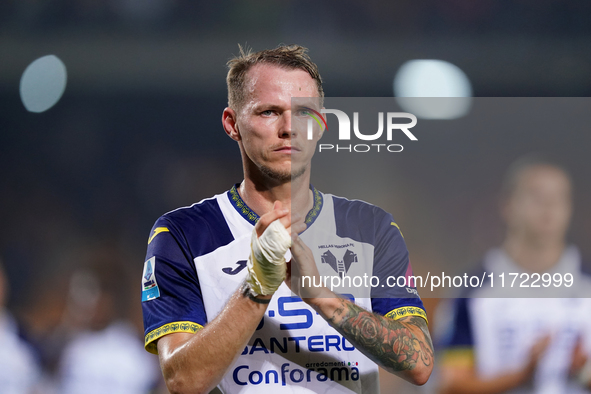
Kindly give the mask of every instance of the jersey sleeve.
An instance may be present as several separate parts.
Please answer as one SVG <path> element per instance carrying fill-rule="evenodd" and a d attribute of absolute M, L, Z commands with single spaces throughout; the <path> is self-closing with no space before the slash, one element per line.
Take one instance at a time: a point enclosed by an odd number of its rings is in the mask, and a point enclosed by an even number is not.
<path fill-rule="evenodd" d="M 374 250 L 374 264 L 373 275 L 379 277 L 379 282 L 385 286 L 373 287 L 371 295 L 372 299 L 372 308 L 374 312 L 396 320 L 408 316 L 419 316 L 427 320 L 425 309 L 416 289 L 408 252 L 402 233 L 398 225 L 390 214 L 384 213 L 377 222 L 376 231 L 376 242 Z"/>
<path fill-rule="evenodd" d="M 165 335 L 178 332 L 194 333 L 206 325 L 207 319 L 197 274 L 184 238 L 171 221 L 166 218 L 162 217 L 155 224 L 149 236 L 146 259 L 142 277 L 142 307 L 146 350 L 157 355 L 156 340 Z"/>
<path fill-rule="evenodd" d="M 442 351 L 442 364 L 449 366 L 474 366 L 474 341 L 471 321 L 468 304 L 470 300 L 469 298 L 456 298 L 453 303 L 452 318 L 450 323 L 444 329 L 441 342 Z"/>

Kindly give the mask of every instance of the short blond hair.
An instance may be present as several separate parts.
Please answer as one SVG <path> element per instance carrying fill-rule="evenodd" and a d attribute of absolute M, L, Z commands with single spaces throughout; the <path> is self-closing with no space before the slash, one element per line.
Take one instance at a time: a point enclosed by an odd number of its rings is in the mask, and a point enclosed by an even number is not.
<path fill-rule="evenodd" d="M 239 44 L 240 53 L 228 61 L 227 65 L 229 69 L 226 80 L 228 91 L 228 106 L 238 112 L 246 100 L 245 88 L 247 72 L 254 66 L 258 64 L 269 64 L 288 69 L 300 69 L 306 71 L 316 83 L 318 91 L 319 97 L 323 98 L 324 94 L 322 86 L 322 80 L 317 66 L 310 58 L 307 53 L 308 49 L 302 46 L 296 45 L 280 45 L 274 49 L 270 49 L 254 52 L 250 49 L 245 49 Z"/>

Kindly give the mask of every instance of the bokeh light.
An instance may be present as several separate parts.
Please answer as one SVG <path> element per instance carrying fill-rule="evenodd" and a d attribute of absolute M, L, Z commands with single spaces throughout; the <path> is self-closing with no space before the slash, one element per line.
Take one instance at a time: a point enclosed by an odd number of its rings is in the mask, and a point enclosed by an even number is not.
<path fill-rule="evenodd" d="M 471 105 L 472 88 L 469 80 L 465 73 L 458 67 L 446 61 L 438 60 L 409 60 L 402 65 L 395 76 L 393 85 L 395 94 L 402 108 L 414 114 L 419 118 L 428 119 L 453 119 L 461 117 L 467 114 Z M 455 98 L 434 100 L 428 98 Z"/>
<path fill-rule="evenodd" d="M 55 105 L 61 98 L 65 90 L 67 82 L 67 71 L 63 62 L 56 55 L 48 55 L 37 59 L 30 64 L 25 70 L 22 75 L 20 83 L 20 94 L 23 104 L 28 111 L 38 113 L 46 111 Z"/>

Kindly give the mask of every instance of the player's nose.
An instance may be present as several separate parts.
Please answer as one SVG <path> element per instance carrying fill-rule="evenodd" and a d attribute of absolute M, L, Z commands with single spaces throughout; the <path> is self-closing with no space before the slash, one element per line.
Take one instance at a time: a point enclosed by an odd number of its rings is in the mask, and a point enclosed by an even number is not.
<path fill-rule="evenodd" d="M 294 136 L 294 131 L 292 127 L 291 111 L 285 111 L 282 115 L 282 117 L 279 130 L 279 136 L 282 138 L 290 138 Z"/>

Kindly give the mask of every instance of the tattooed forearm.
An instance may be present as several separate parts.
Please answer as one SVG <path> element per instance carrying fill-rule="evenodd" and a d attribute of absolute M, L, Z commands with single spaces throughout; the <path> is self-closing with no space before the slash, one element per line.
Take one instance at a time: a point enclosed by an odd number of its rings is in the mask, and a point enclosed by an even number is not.
<path fill-rule="evenodd" d="M 411 316 L 406 318 L 400 319 L 400 322 L 406 323 L 417 327 L 421 330 L 426 340 L 432 354 L 434 351 L 432 342 L 426 321 L 423 318 L 415 316 Z"/>
<path fill-rule="evenodd" d="M 329 323 L 365 354 L 379 364 L 397 371 L 412 370 L 420 363 L 428 367 L 432 365 L 434 357 L 432 344 L 425 320 L 419 317 L 411 316 L 395 321 L 370 312 L 346 300 L 340 300 L 341 304 L 335 311 L 334 315 L 328 318 Z"/>

